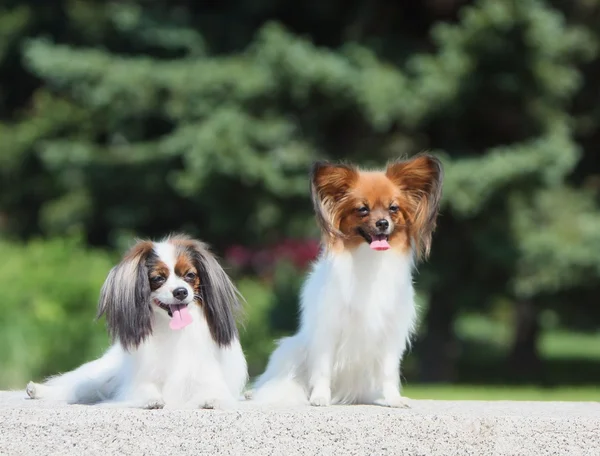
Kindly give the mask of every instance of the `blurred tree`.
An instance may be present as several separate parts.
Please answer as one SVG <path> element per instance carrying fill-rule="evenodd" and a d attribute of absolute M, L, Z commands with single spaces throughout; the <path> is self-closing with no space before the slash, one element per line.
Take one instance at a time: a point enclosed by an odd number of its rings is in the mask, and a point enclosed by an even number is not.
<path fill-rule="evenodd" d="M 496 296 L 509 297 L 519 310 L 512 367 L 517 370 L 536 359 L 537 315 L 541 307 L 551 307 L 564 314 L 569 294 L 589 289 L 600 273 L 595 246 L 600 232 L 597 189 L 600 164 L 594 149 L 600 136 L 597 45 L 600 17 L 598 1 L 580 0 L 570 2 L 493 0 L 417 2 L 365 1 L 252 2 L 247 0 L 217 2 L 56 0 L 43 2 L 6 1 L 0 24 L 0 114 L 0 213 L 3 232 L 24 237 L 83 231 L 91 244 L 116 246 L 131 234 L 156 235 L 179 228 L 204 238 L 220 250 L 234 242 L 245 244 L 268 243 L 287 235 L 316 234 L 307 196 L 306 170 L 314 157 L 341 158 L 371 165 L 428 148 L 439 152 L 446 162 L 445 200 L 431 260 L 423 269 L 418 285 L 430 296 L 425 338 L 420 345 L 422 379 L 433 381 L 454 379 L 457 348 L 452 322 L 464 308 L 488 309 Z M 574 306 L 585 314 L 594 302 L 585 298 Z"/>

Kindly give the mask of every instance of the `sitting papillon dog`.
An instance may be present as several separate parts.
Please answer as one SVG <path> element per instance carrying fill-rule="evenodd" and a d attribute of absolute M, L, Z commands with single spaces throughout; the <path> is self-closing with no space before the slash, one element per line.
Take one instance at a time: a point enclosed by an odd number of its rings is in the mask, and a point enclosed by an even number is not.
<path fill-rule="evenodd" d="M 238 399 L 247 381 L 247 365 L 240 344 L 234 315 L 240 305 L 241 297 L 228 276 L 204 243 L 182 235 L 172 235 L 159 242 L 140 241 L 127 252 L 121 262 L 110 271 L 100 293 L 98 316 L 105 314 L 108 330 L 114 343 L 103 356 L 66 373 L 51 378 L 41 384 L 30 382 L 27 386 L 26 393 L 33 399 L 51 399 L 83 404 L 100 403 L 131 407 L 150 408 L 177 407 L 211 408 L 232 406 Z"/>
<path fill-rule="evenodd" d="M 301 292 L 299 329 L 295 335 L 282 339 L 271 356 L 265 372 L 258 379 L 248 396 L 259 402 L 280 404 L 309 403 L 315 406 L 334 404 L 374 404 L 393 407 L 406 407 L 409 402 L 400 394 L 400 362 L 415 328 L 416 314 L 412 281 L 412 271 L 415 261 L 428 256 L 433 232 L 435 228 L 442 187 L 443 171 L 440 161 L 433 156 L 422 154 L 408 160 L 391 163 L 383 171 L 364 171 L 352 166 L 327 163 L 314 163 L 311 174 L 311 191 L 316 217 L 322 231 L 323 249 Z"/>

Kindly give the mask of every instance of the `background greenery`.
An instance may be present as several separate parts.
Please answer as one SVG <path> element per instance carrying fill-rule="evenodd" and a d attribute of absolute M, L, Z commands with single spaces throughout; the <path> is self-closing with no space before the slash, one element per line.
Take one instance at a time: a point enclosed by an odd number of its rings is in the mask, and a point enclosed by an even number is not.
<path fill-rule="evenodd" d="M 108 344 L 102 323 L 94 322 L 96 297 L 109 268 L 135 236 L 154 237 L 182 229 L 213 245 L 249 302 L 243 339 L 252 374 L 261 372 L 275 338 L 295 329 L 298 290 L 308 263 L 315 256 L 317 233 L 308 198 L 307 168 L 317 158 L 346 159 L 371 167 L 427 148 L 441 157 L 446 167 L 443 207 L 430 261 L 420 266 L 416 281 L 421 309 L 420 337 L 402 372 L 414 397 L 458 397 L 599 399 L 594 387 L 600 380 L 600 280 L 600 154 L 600 0 L 445 0 L 413 2 L 370 0 L 284 2 L 280 0 L 200 2 L 168 0 L 0 0 L 0 236 L 0 388 L 20 388 L 29 380 L 68 369 L 101 353 Z"/>

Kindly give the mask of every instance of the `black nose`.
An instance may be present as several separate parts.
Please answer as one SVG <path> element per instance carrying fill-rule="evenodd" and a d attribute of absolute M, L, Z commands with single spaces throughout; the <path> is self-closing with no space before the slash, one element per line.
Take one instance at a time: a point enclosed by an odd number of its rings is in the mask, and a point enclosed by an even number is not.
<path fill-rule="evenodd" d="M 386 230 L 389 228 L 389 224 L 388 220 L 384 219 L 377 220 L 375 224 L 378 229 L 382 231 Z"/>
<path fill-rule="evenodd" d="M 188 293 L 187 289 L 183 287 L 180 287 L 173 290 L 173 296 L 177 299 L 181 301 L 185 299 L 188 295 Z"/>

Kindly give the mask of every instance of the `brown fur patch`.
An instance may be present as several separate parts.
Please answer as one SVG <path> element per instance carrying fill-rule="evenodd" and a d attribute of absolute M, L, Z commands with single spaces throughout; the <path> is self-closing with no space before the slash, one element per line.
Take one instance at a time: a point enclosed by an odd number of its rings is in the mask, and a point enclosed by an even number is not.
<path fill-rule="evenodd" d="M 311 194 L 318 224 L 328 238 L 332 239 L 343 237 L 339 227 L 345 206 L 349 202 L 347 197 L 348 193 L 358 177 L 358 170 L 352 166 L 344 165 L 338 165 L 322 162 L 318 162 L 313 165 L 311 172 Z"/>
<path fill-rule="evenodd" d="M 132 247 L 126 253 L 123 258 L 124 261 L 129 261 L 138 259 L 143 256 L 149 254 L 153 249 L 153 241 L 139 241 Z"/>
<path fill-rule="evenodd" d="M 196 294 L 198 294 L 200 285 L 200 281 L 196 267 L 194 265 L 193 260 L 187 250 L 183 250 L 178 252 L 177 258 L 175 266 L 175 271 L 176 275 L 184 279 L 194 290 Z"/>
<path fill-rule="evenodd" d="M 124 256 L 123 261 L 139 261 L 140 258 L 145 257 L 146 259 L 146 264 L 148 268 L 148 278 L 150 282 L 151 291 L 153 291 L 161 287 L 163 283 L 154 282 L 153 279 L 157 277 L 161 277 L 168 278 L 169 274 L 169 270 L 165 263 L 159 260 L 153 251 L 154 245 L 152 241 L 144 240 L 136 243 Z"/>
<path fill-rule="evenodd" d="M 387 166 L 386 176 L 402 190 L 402 206 L 408 216 L 408 235 L 415 243 L 416 253 L 419 258 L 426 258 L 430 252 L 432 235 L 435 230 L 440 201 L 442 196 L 443 170 L 440 160 L 428 154 L 420 154 L 410 160 L 396 162 Z"/>
<path fill-rule="evenodd" d="M 168 266 L 162 261 L 157 258 L 153 258 L 148 260 L 150 286 L 153 292 L 164 284 L 164 281 L 155 281 L 160 277 L 166 280 L 169 277 L 170 273 Z"/>

